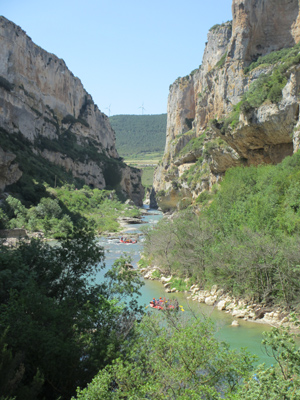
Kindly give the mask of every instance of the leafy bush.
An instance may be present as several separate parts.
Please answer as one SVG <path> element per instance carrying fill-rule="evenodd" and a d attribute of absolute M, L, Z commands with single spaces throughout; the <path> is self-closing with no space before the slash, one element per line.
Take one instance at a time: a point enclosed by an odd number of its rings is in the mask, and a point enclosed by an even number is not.
<path fill-rule="evenodd" d="M 187 170 L 182 174 L 180 178 L 180 182 L 182 182 L 186 181 L 187 185 L 193 189 L 196 188 L 197 184 L 200 184 L 201 180 L 202 177 L 207 175 L 209 172 L 209 166 L 207 162 L 204 162 L 204 158 L 203 157 L 199 157 L 196 162 L 195 164 L 194 164 Z"/>
<path fill-rule="evenodd" d="M 183 292 L 189 289 L 189 288 L 186 281 L 182 279 L 178 278 L 172 278 L 170 282 L 171 283 L 170 287 L 172 288 L 176 288 L 179 292 Z"/>
<path fill-rule="evenodd" d="M 189 207 L 192 203 L 192 199 L 188 197 L 183 197 L 185 198 L 180 199 L 177 206 L 179 210 L 183 210 Z"/>
<path fill-rule="evenodd" d="M 208 201 L 212 199 L 212 194 L 207 191 L 203 191 L 197 198 L 196 200 L 196 204 L 207 204 Z"/>
<path fill-rule="evenodd" d="M 122 357 L 112 365 L 100 371 L 88 387 L 84 389 L 78 389 L 76 399 L 81 400 L 93 400 L 104 399 L 108 400 L 135 399 L 154 399 L 158 400 L 185 399 L 219 399 L 231 396 L 236 392 L 239 386 L 239 382 L 248 377 L 254 359 L 243 349 L 240 353 L 230 349 L 228 345 L 217 340 L 214 336 L 214 328 L 209 320 L 203 321 L 192 316 L 185 320 L 176 315 L 167 312 L 156 316 L 146 316 L 138 326 L 136 338 L 129 350 L 126 358 Z"/>
<path fill-rule="evenodd" d="M 69 114 L 67 115 L 62 119 L 62 123 L 65 124 L 73 124 L 77 122 L 76 118 L 72 115 Z"/>
<path fill-rule="evenodd" d="M 300 398 L 300 358 L 299 349 L 297 345 L 299 339 L 299 335 L 292 333 L 290 328 L 272 328 L 270 332 L 264 332 L 264 339 L 262 342 L 266 352 L 270 357 L 274 357 L 275 364 L 268 367 L 261 365 L 255 370 L 255 374 L 244 382 L 240 387 L 235 399 L 240 400 L 266 399 L 275 400 L 279 399 L 294 400 Z M 299 328 L 299 321 L 296 321 L 294 326 Z"/>
<path fill-rule="evenodd" d="M 142 283 L 136 272 L 124 268 L 130 259 L 123 257 L 116 261 L 100 284 L 94 284 L 95 275 L 103 269 L 104 252 L 94 239 L 93 232 L 84 226 L 58 244 L 52 245 L 33 240 L 29 243 L 22 243 L 15 249 L 0 245 L 0 362 L 1 382 L 0 395 L 11 396 L 18 399 L 31 400 L 43 399 L 48 400 L 68 400 L 74 395 L 78 386 L 84 387 L 90 382 L 97 372 L 121 354 L 132 334 L 132 325 L 136 317 L 139 319 L 143 313 L 136 300 Z M 124 296 L 128 301 L 130 306 L 123 303 Z"/>
<path fill-rule="evenodd" d="M 190 152 L 192 152 L 201 149 L 203 146 L 204 140 L 206 136 L 205 132 L 198 137 L 192 138 L 187 144 L 180 152 L 178 156 L 180 157 Z"/>
<path fill-rule="evenodd" d="M 161 274 L 158 270 L 154 270 L 151 275 L 152 278 L 155 279 L 160 279 L 161 275 Z"/>
<path fill-rule="evenodd" d="M 61 238 L 65 237 L 84 221 L 99 233 L 106 231 L 118 231 L 120 226 L 116 219 L 122 214 L 128 217 L 135 217 L 140 216 L 140 210 L 135 207 L 126 208 L 128 207 L 119 201 L 108 199 L 112 192 L 96 189 L 92 189 L 86 186 L 79 190 L 72 186 L 68 187 L 67 186 L 60 188 L 48 188 L 46 193 L 47 197 L 42 198 L 38 204 L 28 209 L 17 199 L 9 196 L 0 210 L 1 224 L 5 227 L 10 228 L 23 227 L 30 231 L 42 231 L 48 237 Z"/>
<path fill-rule="evenodd" d="M 227 56 L 228 53 L 226 52 L 217 63 L 216 66 L 216 68 L 222 68 L 225 64 L 225 63 Z"/>
<path fill-rule="evenodd" d="M 251 107 L 257 108 L 267 99 L 274 103 L 276 103 L 280 101 L 282 97 L 282 90 L 287 82 L 287 78 L 276 68 L 272 73 L 266 74 L 261 74 L 258 79 L 251 84 L 248 92 L 246 93 L 243 101 L 247 101 Z"/>
<path fill-rule="evenodd" d="M 166 194 L 165 190 L 161 190 L 157 192 L 157 196 L 159 197 L 162 197 L 166 195 Z"/>
<path fill-rule="evenodd" d="M 290 66 L 296 64 L 298 64 L 299 60 L 299 53 L 300 47 L 299 43 L 291 48 L 285 48 L 278 51 L 274 51 L 264 56 L 259 57 L 256 61 L 250 64 L 244 71 L 245 75 L 251 71 L 259 66 L 272 65 L 276 64 L 280 62 L 284 66 Z"/>

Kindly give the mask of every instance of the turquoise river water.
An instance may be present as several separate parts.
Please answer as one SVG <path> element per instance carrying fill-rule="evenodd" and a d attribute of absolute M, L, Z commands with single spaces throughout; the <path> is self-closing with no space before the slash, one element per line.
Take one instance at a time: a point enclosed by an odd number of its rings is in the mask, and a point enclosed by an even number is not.
<path fill-rule="evenodd" d="M 187 299 L 187 294 L 182 293 L 170 294 L 165 293 L 163 285 L 157 281 L 144 280 L 145 284 L 141 290 L 142 293 L 139 299 L 140 304 L 147 306 L 152 298 L 165 297 L 177 297 L 179 304 L 183 306 L 185 314 L 191 310 L 197 314 L 202 314 L 206 316 L 210 316 L 215 322 L 217 332 L 216 334 L 219 339 L 230 344 L 231 347 L 239 349 L 245 346 L 252 354 L 256 354 L 259 358 L 258 363 L 265 363 L 268 365 L 273 364 L 274 360 L 266 355 L 261 344 L 263 337 L 262 333 L 271 329 L 268 325 L 239 320 L 239 327 L 232 327 L 231 324 L 234 318 L 223 311 L 219 311 L 213 307 L 193 301 Z M 105 250 L 105 260 L 106 268 L 99 273 L 97 280 L 101 280 L 105 272 L 114 262 L 117 258 L 126 253 L 132 257 L 132 263 L 135 268 L 139 260 L 143 247 L 142 237 L 137 244 L 125 244 L 120 242 L 118 238 L 112 239 L 101 237 L 99 240 L 99 245 L 103 246 Z M 155 210 L 148 210 L 148 215 L 144 216 L 143 220 L 149 224 L 155 224 L 163 215 Z M 141 228 L 145 224 L 139 224 L 135 225 L 128 225 L 126 232 L 139 233 Z M 149 308 L 152 312 L 160 312 L 157 310 L 153 310 Z"/>

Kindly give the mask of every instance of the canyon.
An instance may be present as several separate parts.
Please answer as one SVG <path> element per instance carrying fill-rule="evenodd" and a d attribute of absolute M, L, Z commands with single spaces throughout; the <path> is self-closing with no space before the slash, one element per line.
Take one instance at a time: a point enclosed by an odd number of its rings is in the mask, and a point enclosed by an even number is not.
<path fill-rule="evenodd" d="M 250 106 L 243 101 L 243 106 L 239 107 L 245 96 L 263 76 L 270 77 L 281 62 L 267 63 L 260 63 L 254 68 L 249 67 L 265 56 L 296 46 L 300 39 L 300 13 L 298 0 L 232 0 L 232 21 L 213 26 L 208 33 L 202 64 L 188 75 L 177 79 L 170 87 L 168 102 L 168 112 L 165 153 L 154 175 L 154 188 L 159 206 L 166 210 L 180 208 L 192 203 L 205 191 L 210 191 L 222 178 L 227 170 L 232 167 L 265 164 L 277 164 L 287 157 L 299 149 L 299 83 L 300 75 L 299 62 L 289 66 L 282 74 L 284 81 L 280 99 L 274 102 L 267 99 L 257 106 Z M 229 118 L 238 110 L 237 122 Z"/>
<path fill-rule="evenodd" d="M 98 109 L 91 96 L 84 88 L 79 78 L 75 77 L 63 60 L 37 46 L 20 27 L 4 17 L 0 17 L 0 47 L 1 51 L 0 68 L 0 191 L 9 191 L 9 186 L 19 181 L 24 174 L 23 161 L 13 142 L 17 142 L 19 146 L 24 146 L 31 156 L 46 160 L 50 166 L 55 165 L 91 187 L 115 189 L 124 199 L 128 198 L 141 207 L 144 194 L 144 189 L 141 183 L 141 170 L 127 166 L 119 156 L 115 146 L 115 133 L 111 127 L 107 116 Z M 56 178 L 52 172 L 52 182 Z"/>

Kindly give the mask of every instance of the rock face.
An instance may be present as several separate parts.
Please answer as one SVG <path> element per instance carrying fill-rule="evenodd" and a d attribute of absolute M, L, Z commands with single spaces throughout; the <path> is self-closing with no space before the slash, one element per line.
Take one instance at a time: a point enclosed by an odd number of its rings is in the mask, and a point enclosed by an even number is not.
<path fill-rule="evenodd" d="M 14 154 L 5 152 L 0 148 L 0 191 L 3 191 L 7 185 L 11 184 L 18 180 L 22 175 L 22 172 L 18 169 L 18 164 L 12 162 L 15 160 L 16 156 Z"/>
<path fill-rule="evenodd" d="M 1 133 L 7 135 L 21 134 L 30 146 L 32 151 L 51 162 L 64 168 L 78 178 L 83 179 L 85 183 L 101 189 L 108 185 L 113 186 L 117 185 L 125 197 L 130 198 L 137 204 L 141 206 L 144 192 L 141 182 L 141 174 L 139 170 L 129 167 L 120 161 L 115 146 L 115 134 L 110 125 L 107 116 L 100 111 L 84 88 L 80 80 L 70 72 L 64 61 L 35 45 L 22 29 L 3 17 L 0 17 L 0 47 L 1 51 L 0 68 L 0 125 Z M 15 173 L 13 179 L 6 178 L 2 165 L 7 163 L 2 156 L 7 149 L 3 148 L 0 154 L 1 174 L 1 189 L 21 177 Z M 107 169 L 107 162 L 118 171 L 118 179 L 112 179 Z M 73 147 L 81 150 L 81 157 L 73 157 L 70 147 L 71 142 Z M 60 146 L 62 142 L 68 140 L 66 147 Z M 84 155 L 84 149 L 88 150 Z"/>
<path fill-rule="evenodd" d="M 168 114 L 165 151 L 163 159 L 155 172 L 154 185 L 159 205 L 164 207 L 178 206 L 183 197 L 195 198 L 221 179 L 227 169 L 233 166 L 266 163 L 277 163 L 298 149 L 299 145 L 299 94 L 300 70 L 298 65 L 291 66 L 286 74 L 287 82 L 282 92 L 282 99 L 276 103 L 266 101 L 258 107 L 241 111 L 234 127 L 230 125 L 225 128 L 222 123 L 232 112 L 252 84 L 263 74 L 271 72 L 275 65 L 262 65 L 246 73 L 244 69 L 260 57 L 281 49 L 295 46 L 300 40 L 300 13 L 298 0 L 233 0 L 232 7 L 233 20 L 210 28 L 201 66 L 186 77 L 177 79 L 170 87 L 168 102 Z"/>

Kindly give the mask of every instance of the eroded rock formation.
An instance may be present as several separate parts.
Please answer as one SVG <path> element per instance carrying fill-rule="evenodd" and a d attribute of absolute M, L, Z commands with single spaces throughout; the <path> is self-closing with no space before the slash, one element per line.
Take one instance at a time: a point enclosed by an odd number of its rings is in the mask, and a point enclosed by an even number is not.
<path fill-rule="evenodd" d="M 184 197 L 196 198 L 200 193 L 211 188 L 214 183 L 218 182 L 228 168 L 238 165 L 248 165 L 264 163 L 277 163 L 298 149 L 299 145 L 299 98 L 300 66 L 294 63 L 285 74 L 286 80 L 281 99 L 277 102 L 265 101 L 257 107 L 245 107 L 239 112 L 238 119 L 225 127 L 224 121 L 230 116 L 249 88 L 263 74 L 271 73 L 275 65 L 261 65 L 246 72 L 244 69 L 259 58 L 276 51 L 295 46 L 300 40 L 300 16 L 298 0 L 233 0 L 232 7 L 233 20 L 223 24 L 212 27 L 209 32 L 201 66 L 186 77 L 177 79 L 170 88 L 168 103 L 168 116 L 165 154 L 155 173 L 154 187 L 161 205 L 165 202 L 167 209 L 172 196 L 173 207 Z"/>
<path fill-rule="evenodd" d="M 22 29 L 3 17 L 0 17 L 0 124 L 1 134 L 8 138 L 20 133 L 33 152 L 72 173 L 76 177 L 82 179 L 85 183 L 101 189 L 107 186 L 117 186 L 124 196 L 133 200 L 137 204 L 141 206 L 144 192 L 141 182 L 141 172 L 122 163 L 115 147 L 115 134 L 111 127 L 107 116 L 100 111 L 90 95 L 85 90 L 81 82 L 67 67 L 64 61 L 40 48 L 30 39 Z M 20 174 L 13 174 L 14 178 L 9 179 L 2 166 L 0 189 L 20 179 Z M 0 162 L 5 164 L 4 153 L 0 153 Z M 13 168 L 14 162 L 12 160 L 9 169 Z M 77 150 L 75 158 L 73 149 Z M 107 168 L 108 164 L 114 168 Z M 21 170 L 23 165 L 18 165 Z"/>

